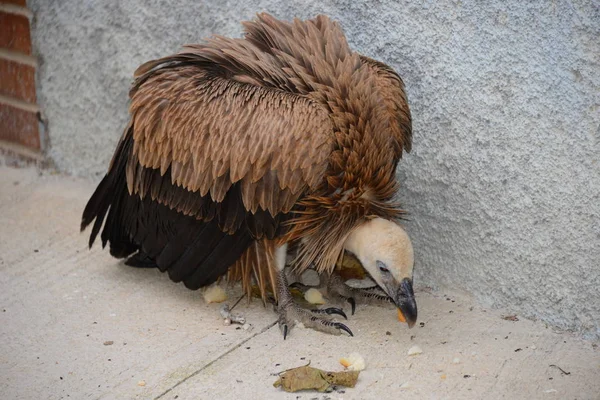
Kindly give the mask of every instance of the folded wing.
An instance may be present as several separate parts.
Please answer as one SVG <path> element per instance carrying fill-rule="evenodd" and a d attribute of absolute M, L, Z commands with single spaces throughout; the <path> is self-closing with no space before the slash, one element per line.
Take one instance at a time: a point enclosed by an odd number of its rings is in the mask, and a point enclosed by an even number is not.
<path fill-rule="evenodd" d="M 333 129 L 327 112 L 321 106 L 302 96 L 251 82 L 232 75 L 228 70 L 216 68 L 206 57 L 188 55 L 163 59 L 144 66 L 131 94 L 130 121 L 113 158 L 108 172 L 87 205 L 82 218 L 82 229 L 95 220 L 90 239 L 90 247 L 100 231 L 103 244 L 110 243 L 113 256 L 125 257 L 135 254 L 129 263 L 147 266 L 155 265 L 176 281 L 182 281 L 193 290 L 215 281 L 257 240 L 275 238 L 282 233 L 282 223 L 301 195 L 322 183 L 332 145 Z"/>

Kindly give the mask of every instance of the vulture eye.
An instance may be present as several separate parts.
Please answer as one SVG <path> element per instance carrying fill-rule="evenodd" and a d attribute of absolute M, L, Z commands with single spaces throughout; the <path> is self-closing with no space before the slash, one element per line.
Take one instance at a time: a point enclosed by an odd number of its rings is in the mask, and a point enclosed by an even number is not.
<path fill-rule="evenodd" d="M 382 273 L 389 273 L 389 270 L 386 265 L 382 262 L 378 260 L 377 259 L 376 265 L 377 263 L 377 266 Z"/>

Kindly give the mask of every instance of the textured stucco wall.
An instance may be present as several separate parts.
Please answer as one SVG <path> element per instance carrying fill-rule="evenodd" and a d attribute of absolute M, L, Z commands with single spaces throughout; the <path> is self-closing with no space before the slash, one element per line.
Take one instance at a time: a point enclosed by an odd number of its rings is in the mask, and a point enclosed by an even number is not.
<path fill-rule="evenodd" d="M 182 45 L 214 33 L 237 36 L 241 32 L 239 21 L 251 18 L 257 11 L 268 11 L 281 18 L 310 17 L 324 12 L 341 22 L 354 49 L 392 65 L 405 79 L 414 118 L 414 151 L 402 161 L 398 174 L 403 186 L 402 199 L 412 216 L 407 224 L 417 252 L 418 283 L 467 290 L 486 305 L 503 306 L 558 327 L 577 330 L 596 337 L 600 334 L 600 31 L 600 9 L 588 2 L 549 1 L 545 2 L 405 1 L 244 1 L 187 1 L 129 0 L 118 2 L 29 0 L 35 16 L 32 36 L 41 61 L 38 90 L 40 103 L 49 122 L 50 155 L 62 171 L 96 178 L 103 174 L 126 120 L 127 92 L 134 69 L 145 60 L 173 53 Z"/>

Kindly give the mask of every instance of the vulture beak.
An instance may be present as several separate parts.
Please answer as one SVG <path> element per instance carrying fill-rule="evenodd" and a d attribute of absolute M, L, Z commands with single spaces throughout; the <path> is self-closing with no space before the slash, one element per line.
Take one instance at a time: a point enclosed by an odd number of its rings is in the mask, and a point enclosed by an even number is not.
<path fill-rule="evenodd" d="M 409 278 L 404 278 L 399 284 L 395 294 L 392 298 L 398 309 L 398 316 L 399 320 L 408 324 L 409 328 L 411 328 L 415 325 L 417 318 L 417 308 L 412 285 L 412 280 Z"/>

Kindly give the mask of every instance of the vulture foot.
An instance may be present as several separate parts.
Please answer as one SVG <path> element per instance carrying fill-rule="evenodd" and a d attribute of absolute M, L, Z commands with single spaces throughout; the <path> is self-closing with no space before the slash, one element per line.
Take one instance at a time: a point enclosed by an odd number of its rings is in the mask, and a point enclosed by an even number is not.
<path fill-rule="evenodd" d="M 331 315 L 339 315 L 347 319 L 346 315 L 341 309 L 334 307 L 319 309 L 306 309 L 297 304 L 294 300 L 287 284 L 287 280 L 283 274 L 280 274 L 279 297 L 279 301 L 277 307 L 277 311 L 279 315 L 278 323 L 285 340 L 289 332 L 294 325 L 299 322 L 308 328 L 335 335 L 340 335 L 343 331 L 353 336 L 352 331 L 345 325 L 329 318 Z M 322 317 L 317 315 L 323 315 Z"/>
<path fill-rule="evenodd" d="M 327 297 L 333 302 L 346 302 L 350 304 L 351 308 L 351 315 L 354 315 L 357 302 L 363 304 L 393 304 L 392 299 L 377 286 L 365 288 L 354 288 L 345 284 L 343 280 L 335 273 L 328 277 L 322 276 L 321 284 L 317 286 L 313 286 L 305 285 L 299 282 L 293 283 L 290 287 L 304 293 L 311 288 L 317 288 L 322 289 L 327 292 Z M 322 310 L 312 310 L 321 313 L 325 312 L 329 314 L 332 313 Z M 338 314 L 346 317 L 345 314 Z"/>
<path fill-rule="evenodd" d="M 344 283 L 342 279 L 338 275 L 332 274 L 325 284 L 327 289 L 328 296 L 333 300 L 337 299 L 348 302 L 351 306 L 352 315 L 354 315 L 356 307 L 357 300 L 361 303 L 365 304 L 382 303 L 386 304 L 393 303 L 392 299 L 377 286 L 366 288 L 353 288 Z"/>
<path fill-rule="evenodd" d="M 335 307 L 321 308 L 316 309 L 312 308 L 314 305 L 304 301 L 305 300 L 300 300 L 295 303 L 305 309 L 309 310 L 313 313 L 318 314 L 326 314 L 330 315 L 335 314 L 342 316 L 346 320 L 348 319 L 345 313 L 342 308 Z M 303 296 L 310 288 L 326 289 L 320 285 L 318 286 L 311 286 L 303 284 L 299 282 L 295 282 L 288 287 L 288 288 L 298 290 Z"/>

